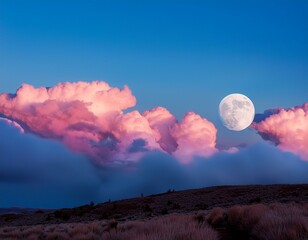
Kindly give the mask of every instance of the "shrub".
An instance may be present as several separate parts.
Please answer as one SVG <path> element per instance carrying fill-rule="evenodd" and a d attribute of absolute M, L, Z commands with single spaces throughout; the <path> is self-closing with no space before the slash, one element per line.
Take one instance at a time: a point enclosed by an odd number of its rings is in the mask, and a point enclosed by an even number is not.
<path fill-rule="evenodd" d="M 280 205 L 272 206 L 272 209 L 269 208 L 268 210 L 260 220 L 258 224 L 252 229 L 251 235 L 257 238 L 266 240 L 270 240 L 281 239 L 290 240 L 294 239 L 301 240 L 307 239 L 308 233 L 308 219 L 305 215 L 305 210 L 289 204 L 290 205 Z"/>
<path fill-rule="evenodd" d="M 55 232 L 57 233 L 51 233 L 47 235 L 46 240 L 69 240 L 70 238 L 67 233 L 59 232 Z"/>
<path fill-rule="evenodd" d="M 69 219 L 70 219 L 70 214 L 67 212 L 62 210 L 58 210 L 54 212 L 54 217 L 58 219 L 60 219 L 65 221 Z"/>
<path fill-rule="evenodd" d="M 214 227 L 218 227 L 224 224 L 225 220 L 225 216 L 224 211 L 222 208 L 218 207 L 214 208 L 213 209 L 210 213 L 207 219 L 208 223 Z"/>
<path fill-rule="evenodd" d="M 205 216 L 203 212 L 198 212 L 195 216 L 194 214 L 193 220 L 195 220 L 198 224 L 202 224 L 205 220 Z"/>
<path fill-rule="evenodd" d="M 172 209 L 177 210 L 175 209 L 180 209 L 181 208 L 180 204 L 176 203 L 173 203 L 172 208 Z"/>
<path fill-rule="evenodd" d="M 168 209 L 167 208 L 163 208 L 161 211 L 161 214 L 164 215 L 168 214 Z"/>
<path fill-rule="evenodd" d="M 113 211 L 117 209 L 117 205 L 115 201 L 112 206 L 112 209 Z"/>
<path fill-rule="evenodd" d="M 239 206 L 233 206 L 227 210 L 225 216 L 221 208 L 216 208 L 212 210 L 208 217 L 208 221 L 213 227 L 221 227 L 223 222 L 225 219 L 227 227 L 234 230 L 233 234 L 243 234 L 252 239 L 273 240 L 281 239 L 286 240 L 302 240 L 307 239 L 308 233 L 308 210 L 305 205 L 279 204 L 272 204 L 267 206 L 262 204 L 253 204 L 255 205 Z"/>
<path fill-rule="evenodd" d="M 261 198 L 259 197 L 254 197 L 256 198 L 252 198 L 250 201 L 250 203 L 260 203 L 261 202 Z"/>
<path fill-rule="evenodd" d="M 144 212 L 151 212 L 154 210 L 148 205 L 150 204 L 145 204 L 143 207 Z"/>
<path fill-rule="evenodd" d="M 198 203 L 200 204 L 196 204 L 195 207 L 195 208 L 203 210 L 206 210 L 208 207 L 208 205 L 204 203 Z"/>

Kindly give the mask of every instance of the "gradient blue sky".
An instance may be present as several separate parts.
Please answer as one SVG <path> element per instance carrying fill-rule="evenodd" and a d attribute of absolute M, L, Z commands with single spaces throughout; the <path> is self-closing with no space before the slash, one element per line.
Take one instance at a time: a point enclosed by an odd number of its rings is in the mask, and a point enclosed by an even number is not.
<path fill-rule="evenodd" d="M 299 105 L 308 101 L 308 0 L 290 1 L 179 1 L 66 1 L 0 0 L 0 92 L 14 92 L 23 82 L 38 86 L 52 86 L 61 81 L 94 80 L 104 80 L 116 87 L 129 86 L 137 98 L 137 108 L 141 111 L 160 105 L 166 107 L 180 119 L 186 111 L 194 111 L 213 122 L 218 129 L 218 144 L 228 145 L 232 139 L 232 145 L 259 141 L 260 137 L 252 130 L 248 129 L 242 132 L 232 132 L 224 128 L 219 120 L 217 110 L 220 100 L 229 93 L 238 92 L 245 94 L 254 102 L 257 113 L 276 106 L 287 107 Z"/>

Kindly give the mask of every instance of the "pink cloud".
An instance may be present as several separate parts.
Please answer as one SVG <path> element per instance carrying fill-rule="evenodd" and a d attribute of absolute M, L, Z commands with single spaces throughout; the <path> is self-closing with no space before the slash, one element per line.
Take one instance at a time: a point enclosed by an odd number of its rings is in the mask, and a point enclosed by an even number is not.
<path fill-rule="evenodd" d="M 215 152 L 216 134 L 216 127 L 207 120 L 194 113 L 188 113 L 179 124 L 175 117 L 166 109 L 162 107 L 157 107 L 141 114 L 137 111 L 122 112 L 136 105 L 136 98 L 132 94 L 131 90 L 126 86 L 122 89 L 110 87 L 107 83 L 100 81 L 89 82 L 60 83 L 50 88 L 41 87 L 37 88 L 27 84 L 23 84 L 14 95 L 5 93 L 0 95 L 0 113 L 6 117 L 20 123 L 27 132 L 31 132 L 43 137 L 57 139 L 61 141 L 72 150 L 86 154 L 96 161 L 101 163 L 119 161 L 135 161 L 141 158 L 145 151 L 154 150 L 166 152 L 175 156 L 182 162 L 189 162 L 194 155 L 203 156 L 209 156 Z"/>
<path fill-rule="evenodd" d="M 144 112 L 143 115 L 148 122 L 149 122 L 150 126 L 154 131 L 155 133 L 155 137 L 156 141 L 160 144 L 160 146 L 162 149 L 170 154 L 176 150 L 177 146 L 177 144 L 175 140 L 172 136 L 170 132 L 171 128 L 175 125 L 176 121 L 176 118 L 165 108 L 161 107 L 157 107 L 155 108 Z"/>
<path fill-rule="evenodd" d="M 308 103 L 303 104 L 305 105 L 295 107 L 288 109 L 282 109 L 280 108 L 278 112 L 274 113 L 266 118 L 262 121 L 258 123 L 253 123 L 252 127 L 257 130 L 260 135 L 266 140 L 272 141 L 274 143 L 282 150 L 291 152 L 299 156 L 304 160 L 308 160 Z"/>
<path fill-rule="evenodd" d="M 171 134 L 176 141 L 178 146 L 173 155 L 177 158 L 184 163 L 189 163 L 192 159 L 193 156 L 197 156 L 208 157 L 215 153 L 218 150 L 215 148 L 216 142 L 216 135 L 217 131 L 214 124 L 203 118 L 197 114 L 192 112 L 188 112 L 184 117 L 182 121 L 174 125 L 171 130 Z"/>

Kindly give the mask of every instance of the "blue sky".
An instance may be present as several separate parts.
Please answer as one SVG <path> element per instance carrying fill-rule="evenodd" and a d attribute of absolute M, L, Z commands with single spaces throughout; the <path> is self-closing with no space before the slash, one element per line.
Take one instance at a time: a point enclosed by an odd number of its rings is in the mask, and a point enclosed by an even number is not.
<path fill-rule="evenodd" d="M 254 102 L 257 113 L 276 106 L 289 107 L 307 102 L 308 88 L 308 1 L 299 1 L 171 1 L 28 1 L 0 0 L 0 92 L 14 92 L 23 82 L 38 86 L 52 86 L 62 81 L 93 80 L 104 80 L 113 86 L 121 87 L 128 84 L 137 98 L 137 108 L 141 111 L 160 105 L 166 107 L 180 119 L 186 111 L 194 111 L 213 122 L 218 129 L 218 144 L 226 144 L 232 139 L 232 144 L 255 142 L 260 139 L 254 131 L 248 129 L 238 133 L 227 130 L 221 125 L 217 112 L 218 104 L 225 95 L 235 92 L 246 94 Z"/>

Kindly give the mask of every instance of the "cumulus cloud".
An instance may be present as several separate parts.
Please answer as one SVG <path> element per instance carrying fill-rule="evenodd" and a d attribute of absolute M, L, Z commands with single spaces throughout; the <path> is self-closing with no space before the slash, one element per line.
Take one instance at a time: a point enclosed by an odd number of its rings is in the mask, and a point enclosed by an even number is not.
<path fill-rule="evenodd" d="M 0 94 L 0 112 L 4 117 L 17 123 L 27 132 L 34 133 L 42 137 L 60 140 L 71 149 L 77 152 L 85 153 L 97 162 L 102 163 L 135 161 L 140 159 L 146 151 L 152 151 L 156 150 L 168 153 L 175 156 L 182 162 L 190 162 L 194 155 L 203 156 L 209 156 L 216 151 L 216 127 L 210 122 L 194 113 L 188 113 L 180 123 L 166 108 L 159 107 L 146 111 L 142 114 L 136 110 L 124 114 L 124 111 L 136 105 L 136 99 L 126 85 L 123 89 L 110 87 L 107 83 L 100 81 L 89 82 L 61 83 L 53 87 L 47 88 L 43 87 L 37 88 L 27 84 L 22 85 L 15 94 Z M 142 151 L 136 151 L 136 145 L 143 141 Z"/>
<path fill-rule="evenodd" d="M 308 103 L 306 103 L 301 106 L 294 107 L 289 109 L 282 109 L 282 108 L 265 111 L 263 115 L 259 113 L 258 117 L 252 125 L 252 127 L 260 134 L 263 139 L 268 140 L 272 142 L 276 145 L 282 150 L 291 152 L 298 155 L 303 159 L 308 161 Z"/>
<path fill-rule="evenodd" d="M 0 187 L 2 191 L 0 202 L 0 207 L 11 207 L 11 206 L 44 208 L 72 207 L 89 203 L 90 201 L 101 202 L 131 197 L 138 197 L 142 193 L 146 195 L 164 192 L 171 188 L 177 190 L 218 185 L 245 184 L 308 183 L 308 162 L 302 161 L 294 154 L 281 151 L 272 145 L 263 143 L 246 148 L 232 154 L 221 152 L 209 157 L 198 157 L 191 160 L 190 164 L 182 164 L 169 154 L 158 151 L 147 151 L 140 161 L 134 163 L 133 166 L 111 165 L 100 167 L 95 166 L 82 155 L 71 152 L 56 140 L 43 139 L 29 133 L 21 134 L 17 128 L 3 121 L 0 121 Z M 144 142 L 137 140 L 134 146 L 138 151 L 144 146 Z"/>
<path fill-rule="evenodd" d="M 177 149 L 177 143 L 175 139 L 171 136 L 170 130 L 176 123 L 176 119 L 166 108 L 160 107 L 156 107 L 156 108 L 144 112 L 143 115 L 147 120 L 149 122 L 150 126 L 155 132 L 155 138 L 156 140 L 160 145 L 162 149 L 171 154 L 173 152 Z"/>
<path fill-rule="evenodd" d="M 217 131 L 215 127 L 212 123 L 198 115 L 192 112 L 186 114 L 181 122 L 175 124 L 171 130 L 171 135 L 176 139 L 178 146 L 176 150 L 173 155 L 180 160 L 185 163 L 190 162 L 194 156 L 200 156 L 207 157 L 211 155 L 217 151 L 215 147 L 216 143 L 216 135 Z"/>

